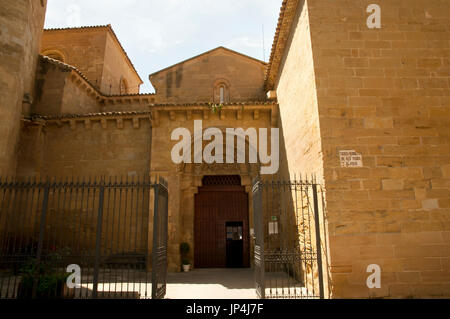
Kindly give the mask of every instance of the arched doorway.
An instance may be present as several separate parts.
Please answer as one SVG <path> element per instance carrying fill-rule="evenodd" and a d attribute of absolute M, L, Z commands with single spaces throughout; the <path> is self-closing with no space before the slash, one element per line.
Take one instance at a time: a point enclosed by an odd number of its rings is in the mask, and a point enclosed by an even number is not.
<path fill-rule="evenodd" d="M 194 266 L 197 268 L 237 268 L 250 266 L 249 249 L 249 218 L 248 195 L 242 186 L 240 176 L 205 176 L 203 179 L 203 186 L 199 188 L 199 192 L 195 196 L 194 251 Z"/>

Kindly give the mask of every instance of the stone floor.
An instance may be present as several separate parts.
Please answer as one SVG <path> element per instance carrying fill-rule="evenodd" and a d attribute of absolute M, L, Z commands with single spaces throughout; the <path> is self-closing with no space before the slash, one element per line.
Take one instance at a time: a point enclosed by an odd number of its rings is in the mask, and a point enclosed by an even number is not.
<path fill-rule="evenodd" d="M 250 269 L 198 269 L 187 273 L 169 273 L 168 278 L 167 293 L 166 298 L 171 299 L 256 299 L 256 295 L 254 277 L 254 270 Z"/>
<path fill-rule="evenodd" d="M 256 293 L 253 269 L 196 269 L 187 273 L 167 273 L 167 299 L 256 299 Z M 101 270 L 100 275 L 100 281 L 98 286 L 99 298 L 117 298 L 121 299 L 132 298 L 140 298 L 144 299 L 151 298 L 151 274 L 139 270 L 130 273 L 126 270 Z M 276 298 L 287 295 L 291 297 L 314 298 L 299 282 L 295 281 L 284 273 L 266 273 L 266 295 Z M 16 277 L 2 277 L 0 287 L 7 288 L 9 292 L 0 290 L 0 298 L 15 298 L 20 279 Z M 83 299 L 92 297 L 93 281 L 93 275 L 85 275 L 82 281 L 82 288 L 75 291 L 76 297 Z M 12 283 L 6 286 L 5 281 Z"/>

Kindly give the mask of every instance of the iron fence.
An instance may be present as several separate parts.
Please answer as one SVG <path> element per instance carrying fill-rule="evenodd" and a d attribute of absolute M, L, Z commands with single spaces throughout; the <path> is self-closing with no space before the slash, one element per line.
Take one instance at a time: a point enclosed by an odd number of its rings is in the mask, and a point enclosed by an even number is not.
<path fill-rule="evenodd" d="M 312 178 L 304 180 L 284 181 L 265 181 L 255 180 L 253 190 L 253 205 L 255 232 L 255 278 L 257 293 L 260 298 L 278 298 L 309 299 L 324 298 L 324 280 L 322 254 L 326 251 L 323 228 L 324 214 L 324 195 L 322 187 Z"/>
<path fill-rule="evenodd" d="M 0 179 L 0 298 L 151 298 L 152 287 L 150 270 L 152 263 L 150 256 L 152 241 L 152 200 L 156 208 L 162 196 L 157 196 L 152 199 L 151 190 L 167 189 L 164 180 L 152 180 L 148 177 L 112 177 L 107 178 L 51 180 L 29 179 L 25 181 Z M 74 289 L 70 289 L 66 286 L 69 265 L 74 265 L 80 269 L 80 284 Z M 167 216 L 167 205 L 158 214 Z"/>

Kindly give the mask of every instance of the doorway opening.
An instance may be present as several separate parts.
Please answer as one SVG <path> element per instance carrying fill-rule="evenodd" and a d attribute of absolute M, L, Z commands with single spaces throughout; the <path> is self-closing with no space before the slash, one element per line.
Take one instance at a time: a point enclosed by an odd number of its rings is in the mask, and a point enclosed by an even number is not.
<path fill-rule="evenodd" d="M 226 264 L 227 268 L 242 268 L 243 266 L 243 222 L 226 222 Z"/>

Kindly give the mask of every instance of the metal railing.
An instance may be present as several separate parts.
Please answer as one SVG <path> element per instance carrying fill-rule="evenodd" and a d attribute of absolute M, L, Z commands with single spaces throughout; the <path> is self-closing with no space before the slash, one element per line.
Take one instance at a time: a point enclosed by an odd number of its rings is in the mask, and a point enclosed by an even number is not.
<path fill-rule="evenodd" d="M 324 200 L 322 187 L 312 178 L 308 180 L 282 181 L 271 180 L 267 181 L 256 180 L 253 189 L 253 203 L 255 230 L 255 254 L 256 288 L 260 298 L 274 298 L 313 299 L 324 298 L 324 279 L 322 255 L 325 248 L 323 225 L 324 219 Z"/>
<path fill-rule="evenodd" d="M 152 200 L 157 206 L 159 198 L 151 196 L 151 190 L 165 188 L 165 182 L 153 180 L 148 177 L 117 177 L 81 179 L 30 179 L 26 180 L 6 179 L 0 180 L 0 298 L 150 298 L 152 289 L 151 284 L 151 260 L 150 256 L 152 241 L 149 237 L 152 232 Z M 66 284 L 69 274 L 66 269 L 70 265 L 77 265 L 81 271 L 79 285 L 74 289 L 69 289 Z"/>

